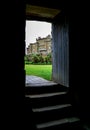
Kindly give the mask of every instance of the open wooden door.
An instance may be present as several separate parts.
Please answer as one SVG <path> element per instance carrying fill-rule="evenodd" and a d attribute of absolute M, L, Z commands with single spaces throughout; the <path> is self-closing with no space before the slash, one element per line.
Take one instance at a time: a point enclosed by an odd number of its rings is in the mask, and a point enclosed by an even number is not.
<path fill-rule="evenodd" d="M 58 23 L 59 22 L 52 23 L 52 39 L 53 37 L 52 42 L 52 54 L 53 64 L 52 62 L 53 66 L 52 79 L 56 82 L 67 87 L 69 87 L 69 26 L 67 21 L 65 17 L 63 20 L 63 23 L 62 21 Z"/>

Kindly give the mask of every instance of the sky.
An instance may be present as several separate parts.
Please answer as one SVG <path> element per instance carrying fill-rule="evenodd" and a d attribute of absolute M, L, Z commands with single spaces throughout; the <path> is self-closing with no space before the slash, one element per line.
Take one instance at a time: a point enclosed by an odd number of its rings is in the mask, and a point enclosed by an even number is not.
<path fill-rule="evenodd" d="M 26 46 L 27 48 L 29 44 L 32 43 L 36 42 L 36 38 L 41 37 L 41 38 L 45 37 L 50 34 L 51 36 L 51 23 L 44 22 L 34 21 L 26 21 L 25 35 L 25 40 Z"/>

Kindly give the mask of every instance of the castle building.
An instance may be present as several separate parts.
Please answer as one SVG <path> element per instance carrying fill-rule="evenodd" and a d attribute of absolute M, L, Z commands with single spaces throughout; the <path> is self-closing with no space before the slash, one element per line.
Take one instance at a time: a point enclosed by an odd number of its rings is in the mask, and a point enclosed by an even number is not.
<path fill-rule="evenodd" d="M 45 56 L 50 53 L 51 53 L 52 48 L 51 50 L 52 46 L 51 48 L 52 39 L 50 35 L 47 36 L 43 38 L 39 37 L 37 38 L 35 43 L 30 43 L 27 48 L 27 55 L 34 54 L 43 54 L 41 55 Z"/>

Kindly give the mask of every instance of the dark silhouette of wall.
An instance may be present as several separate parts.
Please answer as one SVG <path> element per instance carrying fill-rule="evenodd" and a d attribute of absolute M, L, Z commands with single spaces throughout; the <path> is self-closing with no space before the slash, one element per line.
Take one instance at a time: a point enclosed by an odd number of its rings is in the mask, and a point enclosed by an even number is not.
<path fill-rule="evenodd" d="M 25 4 L 27 4 L 23 1 L 21 1 L 16 0 L 11 3 L 7 5 L 4 4 L 5 14 L 4 12 L 2 20 L 5 28 L 4 39 L 2 50 L 3 48 L 5 53 L 4 52 L 5 57 L 3 56 L 2 64 L 3 68 L 5 71 L 5 75 L 4 77 L 2 72 L 1 74 L 1 78 L 2 76 L 3 81 L 1 80 L 2 85 L 1 86 L 2 90 L 1 90 L 3 101 L 1 107 L 4 107 L 1 111 L 3 114 L 2 113 L 3 129 L 5 125 L 6 127 L 10 129 L 12 128 L 21 129 L 23 128 L 25 124 L 25 120 L 24 116 L 25 112 L 25 101 L 24 96 L 25 78 L 24 65 L 25 35 Z M 90 40 L 88 31 L 90 30 L 89 11 L 88 6 L 84 4 L 86 3 L 81 2 L 81 4 L 77 3 L 73 4 L 72 3 L 65 5 L 65 2 L 62 7 L 69 9 L 68 13 L 69 19 L 69 23 L 70 31 L 69 29 L 70 36 L 69 34 L 70 46 L 69 44 L 70 52 L 70 68 L 69 72 L 70 76 L 70 99 L 71 99 L 74 106 L 75 106 L 75 110 L 77 110 L 79 115 L 88 128 L 90 124 L 90 103 L 89 78 L 89 67 L 90 69 L 89 62 L 89 51 L 90 53 L 89 44 Z M 55 7 L 59 8 L 59 5 L 57 1 L 55 1 Z M 45 2 L 44 0 L 43 4 L 40 1 L 40 5 L 43 5 Z M 30 2 L 34 4 L 35 0 L 33 1 Z M 54 3 L 50 6 L 54 7 Z M 45 5 L 49 6 L 49 3 Z M 13 58 L 10 56 L 13 55 Z M 8 15 L 7 19 L 6 15 Z M 57 20 L 59 21 L 59 17 Z M 66 12 L 67 14 L 67 9 Z M 6 59 L 4 58 L 7 57 Z"/>

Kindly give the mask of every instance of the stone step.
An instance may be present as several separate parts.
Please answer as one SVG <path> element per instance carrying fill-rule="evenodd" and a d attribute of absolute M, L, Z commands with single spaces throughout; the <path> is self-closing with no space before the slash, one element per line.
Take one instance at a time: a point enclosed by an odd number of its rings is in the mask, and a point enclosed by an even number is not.
<path fill-rule="evenodd" d="M 54 93 L 49 93 L 37 94 L 29 95 L 25 95 L 25 97 L 36 98 L 41 98 L 54 96 L 65 94 L 68 92 L 52 92 Z"/>
<path fill-rule="evenodd" d="M 35 112 L 42 112 L 49 111 L 56 110 L 68 107 L 71 107 L 73 105 L 69 104 L 64 104 L 62 105 L 51 106 L 40 108 L 32 108 L 32 111 Z"/>
<path fill-rule="evenodd" d="M 37 108 L 49 106 L 61 104 L 69 103 L 68 96 L 67 92 L 56 92 L 52 93 L 48 93 L 35 95 L 36 94 L 32 95 L 26 95 L 24 96 L 30 98 L 30 101 L 32 105 L 32 107 Z"/>
<path fill-rule="evenodd" d="M 54 129 L 60 130 L 58 129 L 62 130 L 63 128 L 63 130 L 69 128 L 79 127 L 80 121 L 80 119 L 76 117 L 71 117 L 73 118 L 66 118 L 58 120 L 47 122 L 35 125 L 37 126 L 35 127 L 39 130 L 51 130 L 49 129 L 56 130 Z M 73 130 L 73 129 L 72 128 L 72 130 Z"/>
<path fill-rule="evenodd" d="M 26 86 L 25 89 L 25 95 L 31 95 L 36 94 L 40 94 L 45 93 L 43 94 L 47 93 L 58 92 L 62 92 L 66 91 L 67 93 L 68 89 L 68 88 L 64 86 L 60 85 L 50 85 L 52 86 L 47 85 L 45 86 Z"/>
<path fill-rule="evenodd" d="M 78 115 L 73 111 L 72 106 L 71 104 L 65 104 L 61 105 L 52 106 L 48 107 L 40 108 L 33 109 L 32 107 L 32 110 L 34 113 L 35 118 L 36 122 L 41 123 L 43 122 L 56 120 L 67 117 L 71 117 L 76 116 Z"/>

